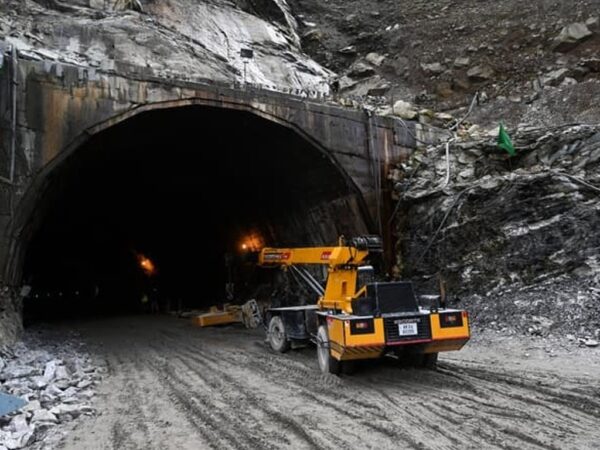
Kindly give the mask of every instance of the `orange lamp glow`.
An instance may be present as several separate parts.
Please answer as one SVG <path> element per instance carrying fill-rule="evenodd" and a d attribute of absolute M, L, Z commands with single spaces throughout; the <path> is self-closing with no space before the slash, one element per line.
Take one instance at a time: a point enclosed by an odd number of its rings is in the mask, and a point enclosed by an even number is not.
<path fill-rule="evenodd" d="M 143 272 L 148 276 L 152 276 L 156 274 L 156 267 L 152 260 L 144 255 L 142 254 L 138 254 L 137 257 L 139 265 Z"/>

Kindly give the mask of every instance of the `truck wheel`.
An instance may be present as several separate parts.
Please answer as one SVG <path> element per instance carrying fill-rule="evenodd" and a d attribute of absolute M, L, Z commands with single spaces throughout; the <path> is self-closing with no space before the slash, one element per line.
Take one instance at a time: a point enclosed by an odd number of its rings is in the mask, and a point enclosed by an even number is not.
<path fill-rule="evenodd" d="M 270 321 L 268 329 L 269 341 L 271 347 L 274 351 L 278 352 L 283 353 L 289 350 L 290 346 L 290 342 L 287 340 L 284 323 L 280 316 L 273 316 Z"/>
<path fill-rule="evenodd" d="M 437 366 L 438 357 L 438 353 L 434 353 L 428 353 L 423 355 L 422 366 L 423 367 L 429 369 L 435 370 Z"/>
<path fill-rule="evenodd" d="M 325 326 L 321 325 L 318 329 L 317 336 L 317 352 L 319 367 L 323 373 L 329 373 L 337 375 L 341 372 L 341 362 L 331 356 L 329 344 L 329 340 L 327 330 Z"/>

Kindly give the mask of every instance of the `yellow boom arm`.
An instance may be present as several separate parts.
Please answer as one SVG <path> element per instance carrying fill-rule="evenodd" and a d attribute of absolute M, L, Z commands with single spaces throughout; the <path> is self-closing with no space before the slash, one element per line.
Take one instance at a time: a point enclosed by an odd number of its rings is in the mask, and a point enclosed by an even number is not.
<path fill-rule="evenodd" d="M 360 265 L 368 255 L 368 251 L 358 249 L 351 247 L 339 246 L 341 247 L 324 247 L 302 248 L 266 248 L 262 249 L 259 255 L 259 264 L 265 266 L 287 266 L 297 264 L 312 264 L 327 265 L 332 268 L 339 266 L 351 265 L 356 266 Z"/>
<path fill-rule="evenodd" d="M 318 305 L 321 310 L 329 309 L 340 310 L 352 314 L 351 300 L 357 295 L 357 281 L 358 267 L 365 264 L 365 260 L 369 254 L 368 249 L 361 249 L 351 246 L 343 246 L 340 241 L 340 246 L 332 247 L 285 248 L 265 248 L 261 250 L 258 259 L 259 266 L 277 266 L 284 267 L 299 264 L 328 265 L 328 275 L 324 295 L 319 298 Z"/>

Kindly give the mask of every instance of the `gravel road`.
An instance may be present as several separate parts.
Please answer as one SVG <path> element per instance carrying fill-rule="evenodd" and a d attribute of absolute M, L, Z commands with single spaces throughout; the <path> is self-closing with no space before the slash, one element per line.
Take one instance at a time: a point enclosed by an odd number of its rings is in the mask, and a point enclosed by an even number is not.
<path fill-rule="evenodd" d="M 570 348 L 540 340 L 477 336 L 463 351 L 441 356 L 437 372 L 403 367 L 391 359 L 360 368 L 356 374 L 339 378 L 319 373 L 313 348 L 309 348 L 281 355 L 270 352 L 264 345 L 261 331 L 235 327 L 198 329 L 185 320 L 159 316 L 140 316 L 103 319 L 58 325 L 67 329 L 76 328 L 97 357 L 108 361 L 109 372 L 100 387 L 95 405 L 100 415 L 81 419 L 59 444 L 62 449 L 94 449 L 303 448 L 452 449 L 463 448 L 576 449 L 597 448 L 600 438 L 600 349 Z"/>

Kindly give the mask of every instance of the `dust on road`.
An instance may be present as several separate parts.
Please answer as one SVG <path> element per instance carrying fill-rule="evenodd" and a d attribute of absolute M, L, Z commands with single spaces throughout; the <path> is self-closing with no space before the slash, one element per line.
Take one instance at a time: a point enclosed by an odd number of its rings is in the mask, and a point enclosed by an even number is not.
<path fill-rule="evenodd" d="M 432 371 L 402 367 L 393 360 L 376 363 L 360 369 L 355 375 L 339 377 L 319 373 L 314 350 L 310 348 L 281 355 L 272 353 L 264 346 L 262 332 L 234 327 L 206 329 L 195 328 L 186 321 L 169 317 L 140 316 L 114 318 L 62 325 L 66 329 L 75 326 L 99 357 L 108 360 L 109 373 L 100 387 L 96 405 L 99 415 L 82 419 L 58 446 L 64 449 L 94 449 L 303 448 L 451 449 L 464 448 L 574 449 L 597 448 L 600 438 L 600 367 L 596 350 L 594 359 L 528 357 L 519 349 L 509 361 L 511 351 L 491 342 L 473 342 L 463 351 L 441 356 L 438 371 Z"/>

